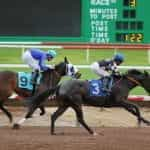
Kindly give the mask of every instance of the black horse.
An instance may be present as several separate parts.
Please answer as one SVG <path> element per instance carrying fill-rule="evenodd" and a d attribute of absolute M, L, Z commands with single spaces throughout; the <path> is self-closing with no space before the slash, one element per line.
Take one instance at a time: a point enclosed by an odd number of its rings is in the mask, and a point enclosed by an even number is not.
<path fill-rule="evenodd" d="M 32 96 L 32 90 L 28 90 L 24 88 L 20 88 L 18 85 L 18 73 L 11 71 L 1 71 L 0 74 L 0 108 L 8 117 L 11 123 L 12 121 L 12 116 L 10 112 L 4 107 L 4 103 L 13 92 L 16 92 L 19 96 L 28 97 Z M 51 88 L 56 86 L 60 80 L 62 76 L 68 75 L 73 77 L 78 78 L 81 74 L 74 68 L 76 67 L 71 64 L 69 64 L 69 62 L 66 57 L 65 57 L 63 62 L 59 62 L 61 63 L 55 65 L 54 68 L 55 69 L 49 69 L 41 73 L 41 78 L 40 83 L 37 87 L 35 94 L 35 95 L 39 92 L 45 91 L 46 89 Z M 42 105 L 38 107 L 41 109 L 41 114 L 42 116 L 45 112 L 45 110 L 43 106 Z M 26 82 L 26 80 L 22 80 L 25 82 Z"/>
<path fill-rule="evenodd" d="M 85 123 L 83 116 L 82 108 L 82 104 L 89 105 L 87 106 L 104 107 L 122 107 L 137 117 L 138 122 L 139 126 L 141 122 L 146 123 L 144 124 L 150 125 L 150 122 L 142 117 L 139 109 L 137 105 L 127 100 L 130 90 L 136 87 L 136 86 L 140 86 L 144 88 L 149 94 L 150 92 L 150 76 L 147 71 L 142 72 L 138 70 L 130 70 L 124 74 L 120 76 L 113 76 L 114 82 L 114 84 L 109 95 L 100 97 L 98 96 L 90 96 L 89 93 L 89 83 L 88 81 L 78 80 L 68 80 L 57 86 L 55 88 L 49 89 L 41 93 L 37 96 L 32 97 L 32 106 L 31 104 L 27 114 L 26 118 L 32 117 L 31 116 L 36 108 L 42 103 L 44 99 L 51 95 L 55 94 L 56 95 L 56 99 L 58 103 L 58 109 L 52 114 L 51 119 L 51 134 L 54 134 L 54 130 L 55 124 L 56 119 L 66 111 L 68 107 L 71 107 L 75 111 L 78 121 L 87 129 L 90 134 L 95 134 L 91 128 Z"/>

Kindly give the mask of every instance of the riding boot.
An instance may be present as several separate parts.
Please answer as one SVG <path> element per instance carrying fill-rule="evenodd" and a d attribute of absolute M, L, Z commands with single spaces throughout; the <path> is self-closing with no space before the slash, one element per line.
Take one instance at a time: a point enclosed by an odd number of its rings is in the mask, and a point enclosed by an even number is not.
<path fill-rule="evenodd" d="M 32 84 L 33 86 L 32 95 L 34 95 L 36 89 L 37 81 L 39 74 L 39 70 L 35 70 L 35 72 L 33 72 L 32 77 Z"/>
<path fill-rule="evenodd" d="M 109 83 L 111 79 L 109 76 L 105 76 L 107 77 L 103 77 L 102 82 L 103 80 L 103 86 L 102 90 L 106 92 L 110 92 L 110 87 Z"/>
<path fill-rule="evenodd" d="M 108 83 L 108 88 L 110 92 L 113 85 L 113 78 L 114 77 L 110 76 L 110 79 Z"/>

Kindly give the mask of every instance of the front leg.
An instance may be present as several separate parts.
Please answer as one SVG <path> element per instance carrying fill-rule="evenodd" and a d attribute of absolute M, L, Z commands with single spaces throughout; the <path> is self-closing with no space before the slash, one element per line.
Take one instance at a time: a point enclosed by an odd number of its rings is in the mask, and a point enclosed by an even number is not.
<path fill-rule="evenodd" d="M 51 134 L 54 135 L 55 133 L 54 134 L 55 126 L 55 122 L 59 116 L 60 116 L 67 110 L 68 106 L 62 105 L 63 106 L 59 106 L 57 110 L 56 109 L 56 113 L 55 111 L 51 116 Z"/>
<path fill-rule="evenodd" d="M 141 122 L 146 123 L 144 124 L 150 125 L 150 121 L 147 120 L 143 117 L 142 117 L 139 109 L 137 105 L 132 103 L 128 101 L 121 101 L 120 103 L 122 107 L 124 107 L 127 111 L 131 113 L 135 116 L 137 117 L 139 127 L 141 124 Z"/>

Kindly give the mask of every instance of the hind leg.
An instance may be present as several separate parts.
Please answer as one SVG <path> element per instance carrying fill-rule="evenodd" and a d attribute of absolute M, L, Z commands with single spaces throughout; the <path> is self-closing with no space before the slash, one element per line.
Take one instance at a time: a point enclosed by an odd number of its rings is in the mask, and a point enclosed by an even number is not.
<path fill-rule="evenodd" d="M 86 123 L 84 119 L 82 108 L 81 103 L 82 103 L 82 99 L 80 95 L 76 95 L 72 97 L 70 97 L 70 102 L 71 106 L 75 112 L 77 117 L 77 119 L 81 125 L 83 125 L 84 128 L 91 134 L 96 135 L 96 134 Z"/>
<path fill-rule="evenodd" d="M 86 123 L 84 119 L 82 109 L 79 107 L 73 106 L 72 108 L 75 110 L 78 122 L 82 125 L 83 125 L 84 128 L 91 134 L 96 135 L 96 134 Z"/>
<path fill-rule="evenodd" d="M 59 108 L 55 111 L 57 112 L 54 112 L 51 116 L 51 133 L 53 136 L 55 127 L 55 122 L 60 115 L 61 115 L 67 110 L 68 106 L 59 106 Z"/>
<path fill-rule="evenodd" d="M 40 111 L 41 109 L 40 116 L 41 116 L 45 114 L 46 112 L 44 106 L 40 105 L 42 106 L 39 106 Z"/>
<path fill-rule="evenodd" d="M 20 127 L 27 119 L 32 117 L 32 115 L 34 112 L 38 107 L 38 105 L 33 103 L 33 104 L 29 106 L 28 111 L 24 118 L 20 119 L 17 123 L 14 124 L 12 128 L 15 129 L 19 129 Z"/>
<path fill-rule="evenodd" d="M 6 114 L 9 119 L 10 123 L 12 123 L 13 119 L 11 114 L 4 106 L 2 102 L 0 102 L 0 109 Z"/>

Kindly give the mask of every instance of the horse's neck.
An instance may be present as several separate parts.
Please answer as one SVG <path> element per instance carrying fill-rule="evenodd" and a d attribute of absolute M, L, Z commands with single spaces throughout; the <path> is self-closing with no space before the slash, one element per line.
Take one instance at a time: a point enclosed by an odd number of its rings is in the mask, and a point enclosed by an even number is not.
<path fill-rule="evenodd" d="M 51 79 L 52 83 L 52 87 L 56 86 L 59 82 L 61 79 L 61 75 L 59 74 L 55 71 L 52 72 L 54 73 L 50 76 L 53 77 Z"/>
<path fill-rule="evenodd" d="M 137 86 L 134 82 L 130 81 L 127 77 L 123 77 L 121 78 L 117 80 L 116 79 L 115 86 L 116 88 L 120 88 L 121 89 L 127 93 L 128 93 L 134 88 Z"/>
<path fill-rule="evenodd" d="M 60 81 L 61 77 L 53 70 L 49 73 L 44 73 L 41 81 L 41 84 L 43 84 L 50 88 L 51 87 L 57 86 L 55 85 Z"/>

